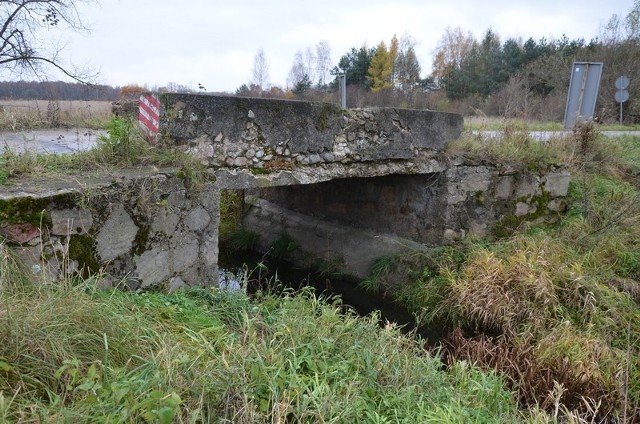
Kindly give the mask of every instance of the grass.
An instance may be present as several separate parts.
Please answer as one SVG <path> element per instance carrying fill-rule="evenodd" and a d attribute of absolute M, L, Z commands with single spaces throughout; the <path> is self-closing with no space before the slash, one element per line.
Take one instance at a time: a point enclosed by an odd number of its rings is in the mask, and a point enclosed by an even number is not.
<path fill-rule="evenodd" d="M 92 149 L 71 155 L 55 155 L 31 152 L 17 153 L 7 150 L 0 151 L 0 184 L 6 183 L 13 179 L 32 176 L 47 177 L 57 177 L 84 172 L 107 172 L 115 168 L 123 168 L 139 166 L 165 166 L 183 170 L 181 174 L 196 184 L 204 172 L 204 166 L 196 159 L 179 148 L 164 145 L 152 146 L 146 140 L 141 130 L 131 120 L 120 118 L 113 118 L 104 124 L 108 135 L 99 137 L 97 145 Z"/>
<path fill-rule="evenodd" d="M 426 259 L 417 254 L 413 264 L 413 280 L 397 293 L 397 300 L 420 316 L 423 324 L 438 323 L 452 329 L 444 341 L 443 358 L 451 363 L 461 360 L 470 361 L 485 369 L 497 370 L 516 393 L 522 407 L 539 406 L 553 416 L 562 411 L 564 416 L 582 422 L 614 417 L 621 422 L 640 422 L 640 412 L 640 137 L 603 138 L 591 126 L 576 129 L 570 137 L 535 144 L 519 131 L 510 133 L 501 141 L 473 137 L 465 139 L 451 149 L 451 155 L 464 155 L 470 161 L 500 163 L 547 169 L 565 163 L 572 173 L 567 214 L 553 226 L 521 225 L 511 237 L 482 240 L 468 240 L 457 246 L 440 249 Z"/>
<path fill-rule="evenodd" d="M 4 281 L 0 294 L 0 317 L 3 342 L 0 346 L 0 422 L 157 422 L 161 423 L 216 422 L 258 423 L 279 422 L 543 422 L 544 413 L 526 414 L 518 410 L 513 394 L 503 388 L 503 380 L 493 372 L 484 372 L 464 361 L 444 370 L 438 357 L 429 354 L 422 344 L 393 325 L 378 326 L 379 316 L 357 317 L 335 301 L 328 302 L 307 289 L 279 297 L 262 294 L 250 299 L 245 293 L 202 289 L 167 294 L 96 290 L 95 281 L 87 280 L 53 286 L 48 284 L 35 286 L 21 281 Z M 6 255 L 2 257 L 2 267 L 15 265 Z M 21 273 L 14 273 L 4 279 L 14 280 Z"/>
<path fill-rule="evenodd" d="M 465 117 L 465 123 L 464 127 L 465 131 L 503 131 L 509 127 L 518 127 L 530 131 L 564 131 L 564 124 L 560 122 L 553 122 L 549 121 L 545 122 L 535 121 L 520 119 L 512 119 L 497 117 Z M 640 125 L 622 125 L 615 123 L 610 123 L 606 124 L 598 124 L 598 131 L 640 131 Z"/>

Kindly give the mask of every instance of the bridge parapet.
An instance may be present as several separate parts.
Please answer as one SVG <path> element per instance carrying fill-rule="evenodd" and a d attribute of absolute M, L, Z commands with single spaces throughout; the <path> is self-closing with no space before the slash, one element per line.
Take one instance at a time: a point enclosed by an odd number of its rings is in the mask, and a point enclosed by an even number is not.
<path fill-rule="evenodd" d="M 252 98 L 226 97 L 204 95 L 166 93 L 161 96 L 161 131 L 165 138 L 182 145 L 210 166 L 240 169 L 256 169 L 266 173 L 314 165 L 339 164 L 343 165 L 372 162 L 401 161 L 433 158 L 462 133 L 463 119 L 459 114 L 396 108 L 357 109 L 344 110 L 334 104 Z"/>

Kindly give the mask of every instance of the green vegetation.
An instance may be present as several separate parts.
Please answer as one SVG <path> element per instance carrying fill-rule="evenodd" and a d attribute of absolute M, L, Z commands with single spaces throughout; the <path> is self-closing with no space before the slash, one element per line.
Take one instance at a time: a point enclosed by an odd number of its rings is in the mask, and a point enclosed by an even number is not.
<path fill-rule="evenodd" d="M 95 290 L 96 280 L 33 286 L 5 244 L 0 243 L 0 330 L 3 342 L 0 346 L 0 422 L 212 422 L 225 421 L 241 423 L 280 422 L 525 422 L 525 417 L 517 408 L 514 396 L 503 388 L 503 381 L 492 372 L 483 372 L 463 361 L 443 371 L 440 360 L 394 325 L 378 326 L 378 316 L 357 317 L 335 302 L 319 299 L 309 290 L 276 297 L 258 294 L 254 299 L 240 292 L 203 289 L 167 294 Z"/>
<path fill-rule="evenodd" d="M 53 177 L 72 174 L 80 172 L 93 172 L 108 171 L 114 168 L 124 168 L 138 166 L 166 166 L 182 169 L 178 174 L 196 185 L 205 172 L 204 166 L 194 157 L 175 147 L 163 145 L 153 146 L 148 143 L 141 131 L 130 119 L 118 118 L 113 118 L 106 124 L 107 136 L 99 137 L 97 145 L 90 150 L 71 155 L 40 154 L 32 152 L 17 153 L 7 150 L 0 151 L 0 184 L 7 183 L 10 179 L 26 176 Z"/>
<path fill-rule="evenodd" d="M 564 131 L 564 127 L 561 122 L 526 120 L 515 118 L 493 117 L 465 117 L 464 127 L 465 131 L 504 131 L 510 128 L 519 128 L 525 131 Z M 599 124 L 596 128 L 600 131 L 640 131 L 640 125 L 622 125 L 609 123 L 611 124 Z"/>
<path fill-rule="evenodd" d="M 540 407 L 550 413 L 562 409 L 565 416 L 581 423 L 613 416 L 621 422 L 636 422 L 640 412 L 640 137 L 606 138 L 599 136 L 591 124 L 576 129 L 570 138 L 542 143 L 533 142 L 520 131 L 512 131 L 503 139 L 466 138 L 452 148 L 451 155 L 463 155 L 472 160 L 530 167 L 531 163 L 546 170 L 563 163 L 568 165 L 572 174 L 566 214 L 555 225 L 545 226 L 521 222 L 507 238 L 474 240 L 403 259 L 411 269 L 412 280 L 395 294 L 398 302 L 411 310 L 423 326 L 443 326 L 451 331 L 443 341 L 443 357 L 449 365 L 465 360 L 504 376 L 508 388 L 516 392 L 521 407 Z"/>

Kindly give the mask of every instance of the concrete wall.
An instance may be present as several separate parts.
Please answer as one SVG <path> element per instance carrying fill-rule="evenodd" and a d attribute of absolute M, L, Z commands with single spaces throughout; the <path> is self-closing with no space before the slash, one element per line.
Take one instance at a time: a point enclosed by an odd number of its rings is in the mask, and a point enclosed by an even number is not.
<path fill-rule="evenodd" d="M 245 169 L 260 169 L 266 172 L 293 171 L 300 167 L 380 161 L 422 159 L 435 156 L 462 133 L 462 115 L 429 111 L 392 108 L 359 110 L 344 110 L 333 104 L 266 99 L 168 93 L 161 95 L 161 131 L 164 139 L 183 146 L 209 166 Z"/>
<path fill-rule="evenodd" d="M 102 284 L 124 284 L 133 289 L 162 285 L 174 288 L 185 285 L 217 284 L 218 233 L 219 213 L 219 189 L 209 181 L 191 188 L 181 179 L 170 173 L 158 173 L 152 170 L 140 170 L 108 179 L 79 178 L 82 184 L 71 181 L 43 181 L 33 180 L 9 187 L 4 187 L 0 192 L 0 233 L 24 261 L 32 274 L 54 280 L 78 272 L 87 275 L 103 271 L 111 276 L 103 279 Z"/>

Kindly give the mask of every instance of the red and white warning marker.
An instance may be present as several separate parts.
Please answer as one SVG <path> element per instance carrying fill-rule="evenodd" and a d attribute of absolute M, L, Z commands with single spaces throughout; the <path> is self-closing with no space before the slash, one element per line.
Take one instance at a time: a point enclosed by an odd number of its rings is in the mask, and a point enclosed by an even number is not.
<path fill-rule="evenodd" d="M 141 127 L 146 134 L 148 139 L 152 144 L 156 144 L 158 140 L 160 112 L 160 103 L 156 95 L 150 93 L 140 95 L 139 104 L 139 114 L 138 119 Z"/>

